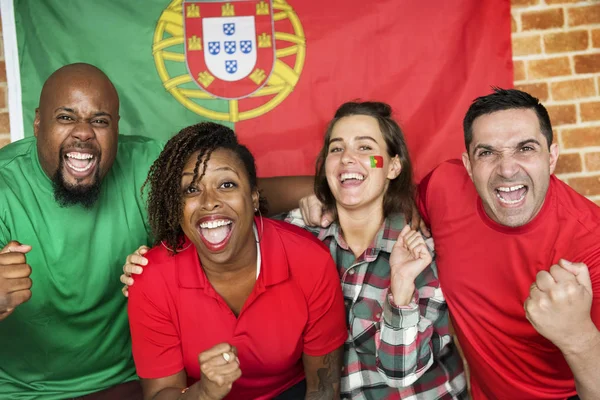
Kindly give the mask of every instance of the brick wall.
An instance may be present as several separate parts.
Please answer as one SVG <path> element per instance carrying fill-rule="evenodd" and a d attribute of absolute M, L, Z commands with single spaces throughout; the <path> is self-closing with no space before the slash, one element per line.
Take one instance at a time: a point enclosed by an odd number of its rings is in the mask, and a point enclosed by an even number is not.
<path fill-rule="evenodd" d="M 561 153 L 557 170 L 557 175 L 579 192 L 600 204 L 600 0 L 511 0 L 513 56 L 515 69 L 515 86 L 540 98 L 548 107 Z M 0 148 L 10 141 L 8 118 L 6 76 L 1 28 L 0 31 Z"/>
<path fill-rule="evenodd" d="M 600 1 L 554 0 L 512 0 L 512 36 L 515 86 L 540 98 L 548 108 L 561 153 L 556 173 L 563 180 L 580 193 L 600 204 Z"/>

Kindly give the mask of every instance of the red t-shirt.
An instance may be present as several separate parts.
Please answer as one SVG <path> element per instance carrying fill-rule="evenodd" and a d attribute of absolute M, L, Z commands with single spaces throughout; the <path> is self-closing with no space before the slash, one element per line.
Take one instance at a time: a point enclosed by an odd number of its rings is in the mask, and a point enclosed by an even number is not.
<path fill-rule="evenodd" d="M 486 215 L 483 205 L 467 172 L 460 161 L 452 160 L 441 164 L 421 182 L 419 189 L 419 207 L 424 219 L 431 227 L 434 240 L 441 287 L 447 301 L 457 335 L 470 367 L 473 399 L 563 399 L 576 394 L 573 376 L 561 352 L 550 342 L 538 334 L 525 317 L 524 302 L 538 271 L 547 270 L 561 258 L 574 262 L 585 262 L 589 268 L 594 292 L 592 316 L 596 326 L 600 326 L 600 208 L 552 176 L 544 204 L 538 215 L 529 223 L 521 227 L 511 228 L 496 223 Z"/>
<path fill-rule="evenodd" d="M 174 257 L 162 246 L 157 246 L 147 253 L 149 264 L 129 289 L 128 309 L 134 359 L 139 376 L 143 378 L 158 378 L 172 375 L 184 369 L 192 383 L 200 378 L 198 355 L 219 343 L 226 342 L 237 347 L 242 375 L 234 384 L 228 399 L 269 399 L 304 379 L 302 355 L 322 356 L 341 346 L 347 337 L 344 303 L 336 267 L 324 245 L 309 233 L 286 223 L 264 219 L 263 233 L 258 222 L 262 263 L 260 274 L 253 290 L 237 318 L 211 285 L 203 271 L 195 247 L 191 246 Z"/>

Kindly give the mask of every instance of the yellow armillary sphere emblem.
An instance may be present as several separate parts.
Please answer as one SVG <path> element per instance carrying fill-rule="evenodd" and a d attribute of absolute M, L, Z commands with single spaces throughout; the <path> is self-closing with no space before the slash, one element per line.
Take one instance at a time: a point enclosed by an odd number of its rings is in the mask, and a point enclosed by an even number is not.
<path fill-rule="evenodd" d="M 270 111 L 278 105 L 292 92 L 300 77 L 306 56 L 306 42 L 302 25 L 293 8 L 284 0 L 242 0 L 220 1 L 196 0 L 172 0 L 160 17 L 154 33 L 152 52 L 157 70 L 164 87 L 176 100 L 194 113 L 213 120 L 235 122 L 257 117 Z"/>

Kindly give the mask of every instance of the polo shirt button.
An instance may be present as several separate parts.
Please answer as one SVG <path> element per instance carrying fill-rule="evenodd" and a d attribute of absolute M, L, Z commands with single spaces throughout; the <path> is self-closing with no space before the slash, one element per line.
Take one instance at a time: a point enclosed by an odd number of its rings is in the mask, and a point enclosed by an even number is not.
<path fill-rule="evenodd" d="M 354 275 L 355 271 L 356 270 L 352 269 L 347 273 L 350 275 Z"/>

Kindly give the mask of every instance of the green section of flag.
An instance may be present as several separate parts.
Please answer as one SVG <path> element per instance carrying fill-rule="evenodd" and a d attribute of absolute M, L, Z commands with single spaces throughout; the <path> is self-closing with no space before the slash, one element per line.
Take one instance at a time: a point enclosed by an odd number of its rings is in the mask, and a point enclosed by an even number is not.
<path fill-rule="evenodd" d="M 32 126 L 43 82 L 55 70 L 64 65 L 75 62 L 86 62 L 97 66 L 107 73 L 117 88 L 121 102 L 120 133 L 142 135 L 165 140 L 184 127 L 208 119 L 187 109 L 166 90 L 158 73 L 152 51 L 156 26 L 162 13 L 171 2 L 167 0 L 126 1 L 120 0 L 14 0 L 21 81 L 25 137 L 33 134 Z M 191 99 L 200 106 L 219 112 L 229 112 L 227 100 L 212 100 Z M 177 61 L 164 61 L 169 77 L 184 76 L 188 74 L 185 62 Z M 183 43 L 167 48 L 172 54 L 184 54 Z M 195 90 L 197 94 L 199 89 L 193 81 L 178 87 Z M 232 128 L 233 123 L 224 123 Z M 165 38 L 172 36 L 166 33 Z"/>

